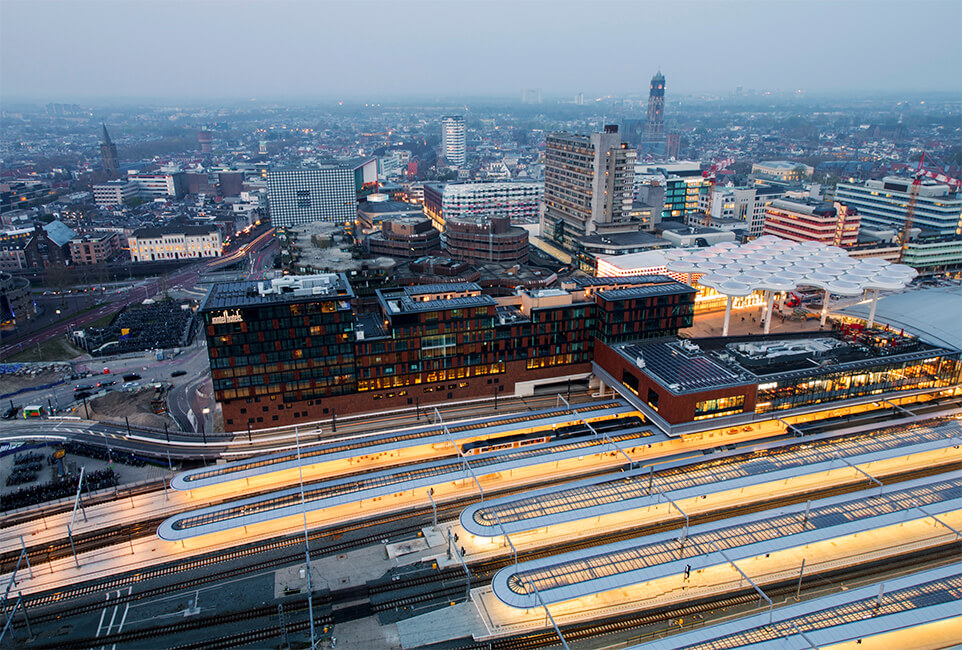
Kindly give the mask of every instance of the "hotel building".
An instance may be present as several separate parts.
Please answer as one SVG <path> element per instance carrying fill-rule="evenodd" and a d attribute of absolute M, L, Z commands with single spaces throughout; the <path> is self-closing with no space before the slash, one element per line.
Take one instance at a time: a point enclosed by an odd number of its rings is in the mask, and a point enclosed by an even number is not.
<path fill-rule="evenodd" d="M 270 281 L 215 284 L 200 309 L 205 327 L 216 401 L 222 406 L 227 431 L 293 424 L 344 414 L 394 409 L 462 399 L 531 394 L 537 385 L 588 377 L 595 342 L 670 335 L 692 324 L 694 290 L 667 277 L 588 279 L 568 283 L 567 288 L 524 291 L 515 296 L 494 299 L 472 283 L 427 285 L 377 291 L 377 310 L 357 313 L 351 308 L 354 292 L 343 273 L 312 276 L 292 276 Z"/>

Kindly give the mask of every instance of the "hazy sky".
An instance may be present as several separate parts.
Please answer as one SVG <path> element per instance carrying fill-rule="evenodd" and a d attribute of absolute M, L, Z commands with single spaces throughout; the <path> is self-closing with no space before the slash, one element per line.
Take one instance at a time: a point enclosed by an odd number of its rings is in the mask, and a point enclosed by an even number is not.
<path fill-rule="evenodd" d="M 728 92 L 738 85 L 748 89 L 804 89 L 809 92 L 962 91 L 962 1 L 917 0 L 702 2 L 678 0 L 612 2 L 551 0 L 460 1 L 186 0 L 65 1 L 0 0 L 0 90 L 3 98 L 66 101 L 99 98 L 299 98 L 380 100 L 399 96 L 518 95 L 522 87 L 542 88 L 545 95 L 646 93 L 648 81 L 659 65 L 667 78 L 668 93 Z"/>

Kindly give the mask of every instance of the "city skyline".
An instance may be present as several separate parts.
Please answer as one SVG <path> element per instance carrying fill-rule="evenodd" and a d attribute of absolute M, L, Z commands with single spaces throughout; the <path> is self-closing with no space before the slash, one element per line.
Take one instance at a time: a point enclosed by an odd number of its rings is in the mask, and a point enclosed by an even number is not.
<path fill-rule="evenodd" d="M 957 35 L 962 9 L 957 3 L 934 0 L 910 5 L 918 20 L 903 20 L 907 9 L 900 3 L 748 2 L 655 4 L 594 3 L 589 11 L 578 3 L 463 3 L 455 6 L 427 1 L 399 5 L 376 2 L 347 3 L 263 2 L 223 3 L 11 2 L 2 4 L 1 88 L 4 101 L 139 98 L 312 98 L 343 100 L 467 95 L 517 97 L 528 87 L 543 90 L 546 101 L 582 92 L 588 97 L 646 93 L 650 77 L 659 67 L 671 81 L 669 95 L 730 92 L 736 88 L 811 93 L 956 92 L 962 85 L 956 65 L 962 52 Z M 926 42 L 925 66 L 912 56 L 891 57 L 893 43 Z M 208 55 L 220 60 L 216 75 L 199 62 Z M 44 24 L 44 37 L 39 45 L 28 24 Z M 413 47 L 412 37 L 429 35 L 431 47 Z M 609 53 L 604 59 L 584 55 L 585 48 Z M 150 75 L 144 75 L 146 61 L 154 59 Z M 298 61 L 315 61 L 317 66 L 294 65 Z M 575 37 L 585 46 L 569 47 Z"/>

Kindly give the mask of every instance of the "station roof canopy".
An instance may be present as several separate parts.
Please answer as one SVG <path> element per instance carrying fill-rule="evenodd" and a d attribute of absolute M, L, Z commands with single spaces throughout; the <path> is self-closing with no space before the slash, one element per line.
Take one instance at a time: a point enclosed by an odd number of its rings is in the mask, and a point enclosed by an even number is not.
<path fill-rule="evenodd" d="M 756 290 L 790 290 L 798 286 L 814 286 L 832 293 L 849 296 L 860 295 L 865 289 L 882 290 L 895 290 L 903 288 L 917 275 L 916 269 L 876 258 L 861 260 L 852 259 L 844 249 L 815 242 L 794 242 L 766 235 L 740 246 L 729 241 L 706 248 L 690 249 L 667 255 L 667 271 L 679 273 L 703 274 L 699 282 L 725 296 L 745 296 Z"/>
<path fill-rule="evenodd" d="M 511 565 L 497 572 L 491 582 L 495 597 L 510 608 L 531 609 L 618 590 L 683 573 L 686 565 L 695 570 L 785 550 L 933 516 L 958 509 L 962 503 L 958 496 L 962 479 L 935 476 L 901 483 L 880 495 L 876 489 L 843 495 L 694 526 L 689 529 L 684 557 L 678 555 L 678 531 L 669 531 Z M 919 505 L 929 508 L 926 514 L 917 509 Z"/>
<path fill-rule="evenodd" d="M 750 647 L 754 650 L 799 650 L 860 641 L 869 637 L 879 637 L 879 643 L 885 644 L 883 634 L 954 618 L 958 615 L 958 603 L 962 595 L 962 570 L 955 564 L 887 580 L 882 588 L 874 584 L 775 609 L 772 621 L 767 613 L 747 617 L 634 646 L 628 650 L 674 650 L 678 648 L 697 650 Z M 926 638 L 927 632 L 919 629 L 919 639 Z"/>

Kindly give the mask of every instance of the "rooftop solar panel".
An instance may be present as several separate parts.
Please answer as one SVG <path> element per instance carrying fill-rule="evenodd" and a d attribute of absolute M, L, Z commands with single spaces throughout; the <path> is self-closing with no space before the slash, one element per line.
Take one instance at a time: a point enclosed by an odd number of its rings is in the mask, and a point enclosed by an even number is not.
<path fill-rule="evenodd" d="M 635 344 L 626 345 L 621 347 L 622 352 L 632 360 L 643 359 L 645 371 L 657 375 L 667 387 L 674 391 L 685 391 L 712 388 L 749 382 L 735 373 L 716 362 L 702 355 L 690 356 L 666 343 L 659 343 L 642 346 Z"/>

